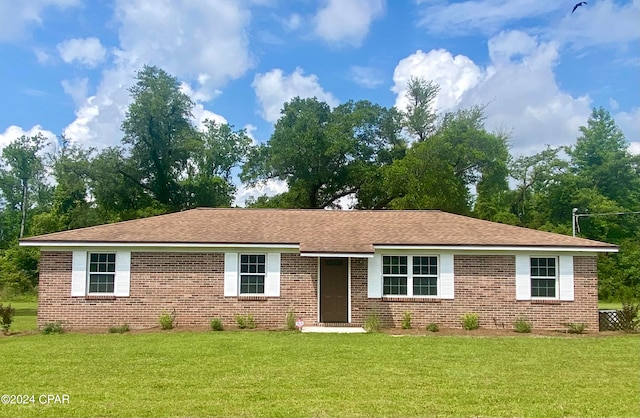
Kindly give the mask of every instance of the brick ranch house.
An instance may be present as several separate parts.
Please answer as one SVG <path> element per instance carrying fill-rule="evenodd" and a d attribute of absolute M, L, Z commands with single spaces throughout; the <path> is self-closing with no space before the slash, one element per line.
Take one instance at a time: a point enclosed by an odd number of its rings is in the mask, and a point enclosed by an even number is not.
<path fill-rule="evenodd" d="M 414 327 L 433 322 L 445 327 L 460 327 L 461 314 L 477 312 L 482 327 L 511 327 L 516 317 L 527 316 L 535 329 L 562 330 L 568 322 L 585 323 L 588 330 L 598 330 L 598 310 L 596 253 L 616 251 L 616 245 L 496 223 L 438 211 L 351 211 L 203 208 L 159 216 L 25 238 L 19 244 L 41 248 L 38 318 L 39 326 L 59 320 L 68 328 L 105 328 L 126 323 L 133 328 L 155 327 L 162 312 L 175 312 L 178 326 L 207 326 L 211 318 L 220 318 L 227 327 L 235 324 L 234 316 L 253 314 L 258 326 L 284 328 L 287 311 L 292 310 L 308 324 L 363 324 L 368 314 L 376 312 L 385 326 L 399 327 L 404 311 L 412 311 Z"/>

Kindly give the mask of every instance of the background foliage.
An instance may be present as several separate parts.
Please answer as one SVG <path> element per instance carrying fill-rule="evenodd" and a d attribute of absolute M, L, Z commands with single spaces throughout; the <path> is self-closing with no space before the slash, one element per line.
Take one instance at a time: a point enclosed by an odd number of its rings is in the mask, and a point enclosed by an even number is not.
<path fill-rule="evenodd" d="M 193 101 L 180 90 L 179 80 L 156 67 L 146 66 L 138 72 L 136 84 L 129 89 L 133 101 L 121 126 L 123 135 L 121 145 L 99 151 L 74 144 L 60 137 L 53 153 L 44 153 L 46 139 L 41 136 L 15 138 L 0 154 L 0 290 L 6 294 L 31 293 L 37 286 L 38 251 L 17 246 L 18 238 L 200 207 L 231 207 L 237 190 L 236 177 L 249 186 L 272 180 L 285 181 L 289 190 L 276 196 L 260 196 L 246 202 L 250 207 L 393 209 L 438 209 L 504 223 L 567 234 L 572 233 L 572 209 L 578 208 L 579 218 L 579 236 L 619 244 L 621 253 L 599 255 L 599 295 L 602 300 L 629 300 L 640 297 L 640 215 L 632 213 L 640 211 L 640 156 L 628 153 L 628 142 L 606 109 L 595 107 L 572 147 L 546 148 L 532 156 L 511 156 L 507 133 L 487 131 L 483 104 L 445 114 L 436 114 L 432 105 L 441 87 L 432 82 L 413 78 L 408 81 L 408 109 L 386 108 L 371 102 L 351 100 L 333 108 L 315 98 L 295 98 L 285 104 L 269 141 L 255 145 L 245 131 L 209 120 L 197 128 L 192 122 Z"/>

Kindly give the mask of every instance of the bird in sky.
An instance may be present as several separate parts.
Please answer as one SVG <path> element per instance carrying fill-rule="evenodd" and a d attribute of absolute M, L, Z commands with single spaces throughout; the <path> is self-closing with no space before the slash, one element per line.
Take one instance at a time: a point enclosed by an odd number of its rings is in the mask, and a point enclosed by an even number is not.
<path fill-rule="evenodd" d="M 588 4 L 586 1 L 582 1 L 578 3 L 573 7 L 571 14 L 572 13 L 574 13 L 578 7 Z"/>

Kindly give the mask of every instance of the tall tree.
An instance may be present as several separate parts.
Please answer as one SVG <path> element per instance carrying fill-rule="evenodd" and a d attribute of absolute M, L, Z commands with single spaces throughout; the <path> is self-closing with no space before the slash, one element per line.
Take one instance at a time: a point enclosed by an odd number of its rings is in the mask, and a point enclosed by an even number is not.
<path fill-rule="evenodd" d="M 339 199 L 350 195 L 357 196 L 381 166 L 389 163 L 398 149 L 404 149 L 404 141 L 398 137 L 399 126 L 393 122 L 395 112 L 366 101 L 348 102 L 333 109 L 315 98 L 307 99 L 296 98 L 284 105 L 281 117 L 276 124 L 273 134 L 267 143 L 254 148 L 247 163 L 243 168 L 241 179 L 249 184 L 276 178 L 288 183 L 289 189 L 285 197 L 276 198 L 278 202 L 300 208 L 320 208 L 336 206 Z M 267 204 L 263 197 L 260 204 Z"/>
<path fill-rule="evenodd" d="M 568 153 L 571 158 L 572 171 L 579 177 L 585 185 L 594 187 L 604 196 L 611 199 L 628 208 L 640 202 L 640 173 L 634 159 L 628 152 L 629 143 L 607 110 L 601 107 L 597 109 L 594 108 L 586 126 L 579 127 L 582 134 L 577 140 L 576 144 L 568 149 Z"/>
<path fill-rule="evenodd" d="M 439 85 L 431 81 L 427 81 L 421 78 L 411 77 L 407 84 L 407 91 L 405 95 L 408 102 L 407 108 L 403 113 L 403 124 L 411 135 L 419 142 L 423 142 L 435 132 L 437 116 L 433 108 L 434 102 L 440 89 Z"/>
<path fill-rule="evenodd" d="M 44 182 L 44 166 L 42 156 L 39 154 L 48 142 L 40 133 L 30 137 L 24 135 L 7 145 L 2 152 L 2 168 L 0 172 L 0 187 L 6 201 L 20 212 L 20 219 L 19 238 L 24 237 L 28 212 L 36 198 L 47 199 L 41 194 L 49 192 L 49 188 Z"/>
<path fill-rule="evenodd" d="M 180 210 L 183 206 L 185 197 L 178 183 L 178 179 L 186 170 L 193 142 L 197 139 L 197 132 L 190 122 L 194 102 L 181 89 L 178 80 L 157 67 L 146 66 L 138 72 L 136 84 L 129 89 L 133 99 L 122 125 L 124 135 L 123 142 L 128 148 L 130 164 L 124 169 L 120 170 L 121 174 L 170 210 Z"/>

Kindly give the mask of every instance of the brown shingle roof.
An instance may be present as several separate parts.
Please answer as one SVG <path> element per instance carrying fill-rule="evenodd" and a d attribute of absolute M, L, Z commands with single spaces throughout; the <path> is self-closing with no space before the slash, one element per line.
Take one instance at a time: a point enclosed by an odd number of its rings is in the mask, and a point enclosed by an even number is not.
<path fill-rule="evenodd" d="M 216 209 L 202 208 L 182 212 L 32 237 L 21 240 L 23 245 L 84 243 L 181 244 L 286 244 L 300 245 L 300 252 L 337 253 L 373 253 L 373 245 L 389 245 L 499 247 L 558 247 L 595 250 L 615 250 L 616 246 L 596 241 L 496 223 L 439 211 L 350 211 L 251 209 Z"/>

